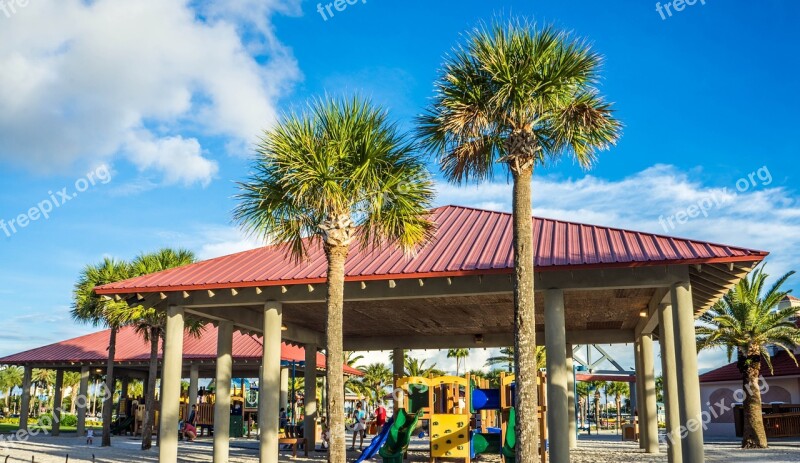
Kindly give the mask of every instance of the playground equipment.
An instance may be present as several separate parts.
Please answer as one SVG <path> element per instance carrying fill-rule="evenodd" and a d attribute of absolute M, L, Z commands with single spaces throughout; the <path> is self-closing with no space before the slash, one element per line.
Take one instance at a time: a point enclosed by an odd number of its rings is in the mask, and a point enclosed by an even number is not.
<path fill-rule="evenodd" d="M 399 394 L 396 415 L 406 424 L 409 416 L 417 417 L 410 426 L 406 426 L 408 433 L 401 435 L 400 445 L 384 443 L 380 453 L 386 463 L 401 463 L 408 443 L 404 438 L 409 438 L 418 419 L 428 420 L 430 435 L 430 462 L 434 463 L 439 459 L 462 459 L 468 463 L 479 454 L 501 454 L 506 463 L 515 463 L 516 429 L 516 412 L 513 406 L 515 391 L 514 375 L 500 374 L 500 389 L 490 388 L 487 380 L 478 378 L 447 376 L 426 378 L 420 377 L 405 377 L 396 380 L 396 390 Z M 537 377 L 539 426 L 542 445 L 540 445 L 540 459 L 542 463 L 547 461 L 547 441 L 545 376 L 540 372 Z"/>

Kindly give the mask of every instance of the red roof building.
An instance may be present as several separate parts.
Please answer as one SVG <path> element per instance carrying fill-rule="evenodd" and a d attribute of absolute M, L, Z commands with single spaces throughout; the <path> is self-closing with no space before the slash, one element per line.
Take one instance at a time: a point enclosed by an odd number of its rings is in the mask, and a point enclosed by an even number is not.
<path fill-rule="evenodd" d="M 86 365 L 104 368 L 107 361 L 110 329 L 86 335 L 0 358 L 0 365 L 28 365 L 38 368 L 75 368 Z M 217 350 L 217 328 L 211 325 L 205 325 L 199 338 L 188 334 L 184 334 L 184 364 L 187 368 L 195 364 L 204 365 L 209 373 L 213 372 Z M 115 358 L 115 364 L 125 368 L 135 368 L 147 365 L 150 358 L 150 345 L 131 327 L 125 327 L 118 331 Z M 233 336 L 233 353 L 234 367 L 243 373 L 249 370 L 256 372 L 261 361 L 262 351 L 262 337 L 235 332 Z M 284 364 L 303 364 L 305 360 L 304 348 L 284 343 L 281 350 L 281 359 Z M 317 353 L 317 370 L 325 370 L 326 359 L 323 354 Z M 360 371 L 345 365 L 345 375 L 361 375 Z"/>

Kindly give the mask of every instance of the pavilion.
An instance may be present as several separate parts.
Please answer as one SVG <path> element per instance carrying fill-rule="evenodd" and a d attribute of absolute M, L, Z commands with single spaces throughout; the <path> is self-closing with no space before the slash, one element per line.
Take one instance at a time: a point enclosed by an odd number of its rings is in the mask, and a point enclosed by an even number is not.
<path fill-rule="evenodd" d="M 20 420 L 20 429 L 27 429 L 32 371 L 35 368 L 56 370 L 56 378 L 54 403 L 61 403 L 63 376 L 64 371 L 79 371 L 81 375 L 79 394 L 87 397 L 91 372 L 105 373 L 107 365 L 110 330 L 104 330 L 0 358 L 0 365 L 16 365 L 24 367 Z M 189 378 L 188 403 L 193 404 L 198 402 L 198 384 L 200 379 L 216 377 L 218 328 L 206 324 L 197 337 L 185 332 L 183 338 L 183 357 L 181 378 Z M 126 396 L 129 379 L 142 379 L 146 385 L 149 374 L 150 346 L 132 326 L 120 328 L 117 335 L 114 376 L 122 382 L 122 399 Z M 232 378 L 259 378 L 263 341 L 260 336 L 236 331 L 231 338 Z M 303 348 L 293 344 L 282 343 L 280 356 L 281 360 L 281 402 L 285 407 L 288 401 L 288 384 L 290 369 L 298 371 L 298 376 L 324 374 L 327 360 L 323 354 L 316 352 L 316 359 L 307 357 Z M 77 434 L 83 435 L 86 419 L 86 407 L 78 407 Z M 361 376 L 361 371 L 345 365 L 344 371 L 347 376 Z M 52 432 L 56 436 L 60 434 L 59 423 L 54 421 Z M 309 360 L 312 367 L 304 368 Z M 163 363 L 159 353 L 159 366 Z"/>
<path fill-rule="evenodd" d="M 569 462 L 569 449 L 576 446 L 570 367 L 572 344 L 634 343 L 640 416 L 643 422 L 641 445 L 647 452 L 658 453 L 653 340 L 661 342 L 668 426 L 677 438 L 670 440 L 670 462 L 703 463 L 703 431 L 693 423 L 701 417 L 694 321 L 768 254 L 763 251 L 557 220 L 533 218 L 536 274 L 537 341 L 547 346 L 547 384 L 550 460 L 555 463 Z M 394 350 L 395 374 L 402 374 L 403 349 L 500 347 L 514 345 L 512 281 L 512 215 L 451 205 L 431 211 L 437 230 L 434 239 L 412 257 L 387 244 L 376 250 L 353 249 L 346 264 L 344 343 L 347 350 Z M 177 423 L 185 315 L 200 317 L 219 324 L 218 359 L 229 358 L 233 328 L 264 334 L 261 383 L 265 389 L 260 402 L 260 462 L 278 462 L 278 422 L 280 366 L 280 339 L 304 345 L 308 357 L 325 344 L 325 257 L 322 248 L 312 248 L 307 261 L 293 262 L 283 246 L 267 246 L 97 288 L 97 293 L 165 310 L 168 315 L 162 401 L 162 419 Z M 161 433 L 160 461 L 177 461 L 177 427 L 165 426 Z M 215 433 L 214 462 L 228 461 L 228 441 L 225 433 Z M 231 376 L 229 361 L 217 362 L 218 384 Z M 306 403 L 306 420 L 314 420 L 316 404 Z M 315 382 L 306 382 L 306 397 L 315 398 Z M 219 414 L 228 410 L 221 400 Z M 689 429 L 682 439 L 680 429 Z"/>

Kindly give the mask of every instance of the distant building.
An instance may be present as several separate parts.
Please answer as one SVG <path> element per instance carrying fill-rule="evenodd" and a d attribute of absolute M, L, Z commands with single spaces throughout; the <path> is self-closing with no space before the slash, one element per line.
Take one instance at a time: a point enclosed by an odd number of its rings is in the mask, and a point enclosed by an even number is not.
<path fill-rule="evenodd" d="M 732 409 L 734 403 L 741 402 L 742 396 L 740 392 L 743 387 L 741 374 L 738 369 L 735 362 L 708 372 L 700 376 L 701 397 L 703 410 L 713 411 L 710 415 L 711 420 L 705 433 L 709 436 L 735 436 L 734 418 Z M 761 371 L 765 384 L 763 388 L 766 392 L 762 396 L 762 402 L 766 404 L 778 402 L 785 403 L 800 404 L 800 369 L 787 353 L 776 349 L 771 358 L 773 369 L 772 373 L 766 363 L 762 362 Z M 789 295 L 781 303 L 781 308 L 789 305 L 797 307 L 800 312 L 800 299 Z M 795 354 L 800 353 L 800 349 L 796 349 Z"/>

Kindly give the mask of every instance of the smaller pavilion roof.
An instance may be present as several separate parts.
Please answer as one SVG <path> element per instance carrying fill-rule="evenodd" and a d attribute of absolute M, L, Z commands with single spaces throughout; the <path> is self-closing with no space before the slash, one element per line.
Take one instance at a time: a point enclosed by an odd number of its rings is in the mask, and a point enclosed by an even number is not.
<path fill-rule="evenodd" d="M 0 358 L 0 364 L 17 365 L 35 365 L 50 366 L 60 364 L 67 366 L 78 366 L 84 364 L 94 364 L 107 361 L 110 330 L 104 330 Z M 124 327 L 118 332 L 116 345 L 115 362 L 119 364 L 148 362 L 150 358 L 150 345 L 131 327 Z M 198 338 L 185 332 L 183 354 L 185 360 L 199 360 L 216 361 L 217 339 L 217 328 L 207 324 Z M 245 335 L 237 331 L 233 335 L 233 359 L 259 361 L 262 355 L 262 336 Z M 282 362 L 305 362 L 305 353 L 304 348 L 282 343 L 281 358 Z M 326 356 L 317 352 L 317 369 L 324 370 L 326 366 Z M 361 375 L 361 371 L 345 365 L 344 372 L 349 375 Z M 159 348 L 159 360 L 162 355 Z"/>
<path fill-rule="evenodd" d="M 785 351 L 782 351 L 771 357 L 773 371 L 770 371 L 769 367 L 763 360 L 761 363 L 760 375 L 766 378 L 775 377 L 785 377 L 800 376 L 800 369 Z M 735 362 L 700 375 L 699 379 L 701 383 L 725 382 L 734 381 L 741 382 L 742 376 Z"/>

